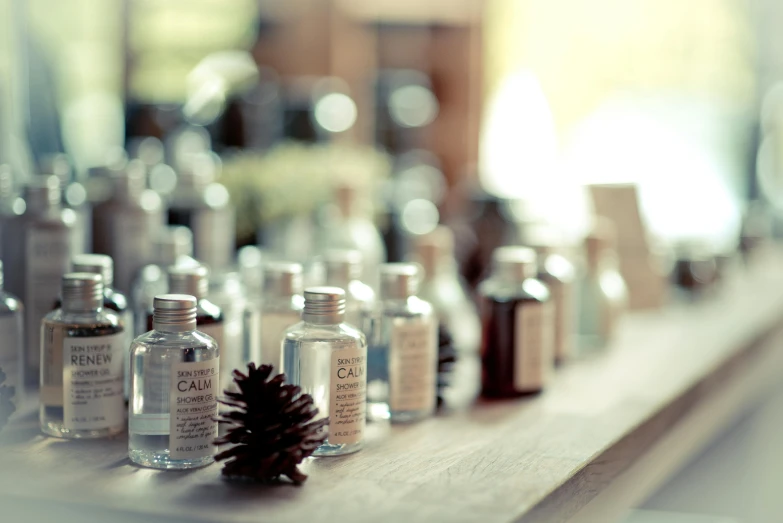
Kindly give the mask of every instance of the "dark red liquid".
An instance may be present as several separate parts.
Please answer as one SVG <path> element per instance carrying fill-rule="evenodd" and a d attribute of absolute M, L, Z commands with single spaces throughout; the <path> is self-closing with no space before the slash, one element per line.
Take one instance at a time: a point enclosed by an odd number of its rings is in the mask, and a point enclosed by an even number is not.
<path fill-rule="evenodd" d="M 482 324 L 482 345 L 481 349 L 482 365 L 482 396 L 494 398 L 508 398 L 539 393 L 542 388 L 523 390 L 517 389 L 515 385 L 516 351 L 516 336 L 522 336 L 522 332 L 517 332 L 516 308 L 527 303 L 538 303 L 537 299 L 530 297 L 485 297 Z"/>
<path fill-rule="evenodd" d="M 208 325 L 223 323 L 224 317 L 221 309 L 216 305 L 206 299 L 198 300 L 196 321 L 197 323 L 197 327 Z M 153 329 L 153 311 L 148 311 L 146 324 L 148 332 Z"/>

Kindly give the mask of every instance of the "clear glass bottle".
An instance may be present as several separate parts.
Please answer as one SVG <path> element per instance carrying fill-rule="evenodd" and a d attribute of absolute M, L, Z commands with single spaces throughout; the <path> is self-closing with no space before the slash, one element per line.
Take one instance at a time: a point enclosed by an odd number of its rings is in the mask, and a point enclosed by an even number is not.
<path fill-rule="evenodd" d="M 125 334 L 119 318 L 114 312 L 103 308 L 104 292 L 101 275 L 87 273 L 68 273 L 62 277 L 62 307 L 48 314 L 41 323 L 40 425 L 43 433 L 62 438 L 97 438 L 110 436 L 122 432 L 125 426 L 125 413 L 123 393 Z"/>
<path fill-rule="evenodd" d="M 234 348 L 227 348 L 224 342 L 225 331 L 224 329 L 225 319 L 222 309 L 207 299 L 209 284 L 209 270 L 201 265 L 196 267 L 171 267 L 168 271 L 168 293 L 194 296 L 197 301 L 197 312 L 196 321 L 198 330 L 214 339 L 221 351 L 221 360 L 228 369 L 228 377 L 221 376 L 221 384 L 225 378 L 227 384 L 231 381 L 230 373 L 232 369 L 226 364 L 226 357 Z M 147 330 L 153 330 L 154 310 L 147 315 Z"/>
<path fill-rule="evenodd" d="M 24 324 L 23 307 L 18 298 L 3 290 L 3 265 L 0 261 L 0 341 L 0 366 L 6 377 L 5 384 L 15 389 L 13 400 L 14 404 L 19 408 L 23 400 L 24 393 L 23 380 L 23 330 Z"/>
<path fill-rule="evenodd" d="M 129 457 L 133 462 L 143 466 L 162 469 L 186 469 L 204 466 L 214 462 L 215 447 L 213 443 L 218 433 L 217 413 L 218 379 L 220 370 L 219 348 L 212 338 L 196 330 L 197 302 L 195 296 L 168 294 L 154 298 L 153 330 L 135 339 L 131 348 L 132 392 L 129 416 Z"/>
<path fill-rule="evenodd" d="M 442 386 L 442 396 L 446 407 L 459 407 L 469 405 L 479 392 L 480 374 L 479 350 L 481 337 L 481 325 L 476 307 L 469 295 L 466 285 L 458 271 L 457 263 L 454 257 L 454 235 L 447 226 L 438 226 L 431 232 L 414 238 L 414 261 L 418 262 L 423 269 L 423 276 L 418 295 L 432 305 L 438 320 L 438 335 L 439 351 L 449 350 L 446 344 L 451 344 L 456 356 L 456 362 L 450 372 L 445 372 L 438 376 Z"/>
<path fill-rule="evenodd" d="M 219 308 L 222 312 L 223 317 L 221 353 L 222 368 L 221 391 L 233 380 L 232 374 L 233 370 L 246 368 L 247 363 L 255 361 L 248 356 L 250 349 L 244 345 L 250 341 L 250 336 L 245 333 L 248 310 L 258 310 L 249 304 L 239 272 L 224 272 L 217 274 L 210 274 L 207 300 Z M 257 348 L 260 341 L 256 338 L 255 343 Z"/>
<path fill-rule="evenodd" d="M 168 292 L 168 283 L 167 268 L 173 266 L 180 266 L 195 267 L 201 265 L 191 257 L 193 250 L 193 240 L 191 231 L 187 227 L 175 226 L 162 228 L 156 236 L 153 242 L 153 258 L 151 263 L 143 267 L 135 278 L 131 294 L 134 316 L 136 324 L 134 334 L 138 336 L 148 331 L 147 322 L 148 313 L 152 310 L 153 301 L 155 296 Z"/>
<path fill-rule="evenodd" d="M 231 203 L 228 191 L 222 184 L 216 182 L 219 166 L 213 155 L 208 153 L 193 154 L 184 164 L 178 173 L 177 187 L 172 193 L 168 205 L 168 224 L 173 225 L 180 225 L 189 227 L 193 233 L 193 240 L 195 257 L 214 271 L 221 271 L 230 267 L 233 261 L 235 246 L 235 210 Z"/>
<path fill-rule="evenodd" d="M 260 319 L 260 335 L 261 339 L 260 364 L 272 365 L 278 370 L 281 366 L 281 341 L 284 333 L 287 328 L 301 321 L 301 315 L 304 305 L 304 299 L 302 295 L 302 267 L 299 263 L 277 262 L 270 262 L 264 268 L 264 299 L 261 306 Z"/>
<path fill-rule="evenodd" d="M 361 198 L 357 187 L 350 184 L 342 183 L 335 190 L 335 207 L 332 219 L 328 221 L 321 239 L 322 250 L 334 248 L 359 250 L 362 254 L 363 271 L 361 279 L 373 288 L 377 288 L 378 280 L 377 270 L 379 265 L 386 261 L 386 251 L 382 236 L 371 218 L 371 210 L 364 205 L 369 202 L 369 198 Z"/>
<path fill-rule="evenodd" d="M 134 325 L 134 319 L 132 310 L 125 295 L 113 288 L 113 260 L 108 255 L 94 254 L 82 254 L 72 257 L 72 271 L 96 274 L 102 275 L 104 287 L 104 308 L 115 312 L 120 317 L 121 323 L 125 331 L 126 340 L 123 345 L 125 353 L 124 373 L 125 371 L 124 383 L 125 399 L 129 397 L 130 389 L 129 348 L 133 339 Z M 56 308 L 60 306 L 59 301 Z"/>
<path fill-rule="evenodd" d="M 113 193 L 109 199 L 94 206 L 92 216 L 93 238 L 93 252 L 111 256 L 114 261 L 115 286 L 123 293 L 129 293 L 135 277 L 140 269 L 156 257 L 153 254 L 153 241 L 159 230 L 163 227 L 165 218 L 162 201 L 158 194 L 146 188 L 146 174 L 144 164 L 139 160 L 131 160 L 124 170 L 114 173 L 112 177 Z"/>
<path fill-rule="evenodd" d="M 282 369 L 289 383 L 300 386 L 303 392 L 312 395 L 320 417 L 330 417 L 327 440 L 312 454 L 316 456 L 337 456 L 355 452 L 362 449 L 366 418 L 366 381 L 367 345 L 365 335 L 352 326 L 343 322 L 346 303 L 344 290 L 336 287 L 312 287 L 304 291 L 305 302 L 301 322 L 287 329 L 282 340 Z"/>
<path fill-rule="evenodd" d="M 393 422 L 406 422 L 415 421 L 432 415 L 435 409 L 437 392 L 436 387 L 438 351 L 437 342 L 437 322 L 431 305 L 416 296 L 420 276 L 418 265 L 405 263 L 388 263 L 380 266 L 380 299 L 373 323 L 373 330 L 368 357 L 368 406 L 370 419 L 389 419 Z"/>
<path fill-rule="evenodd" d="M 490 277 L 482 282 L 478 288 L 481 304 L 483 327 L 481 354 L 482 360 L 482 395 L 486 397 L 506 398 L 538 393 L 544 389 L 552 373 L 554 365 L 554 311 L 548 287 L 536 277 L 536 255 L 534 250 L 526 247 L 499 247 L 493 253 L 493 271 Z"/>
<path fill-rule="evenodd" d="M 56 176 L 35 177 L 25 186 L 24 195 L 25 211 L 9 223 L 9 232 L 3 237 L 5 257 L 6 287 L 13 294 L 20 297 L 25 306 L 25 387 L 37 391 L 40 379 L 40 322 L 52 309 L 57 300 L 62 277 L 69 269 L 71 257 L 75 252 L 72 230 L 77 218 L 72 210 L 61 208 L 59 181 Z"/>
<path fill-rule="evenodd" d="M 624 280 L 619 270 L 619 263 L 616 251 L 616 230 L 613 223 L 607 219 L 597 219 L 585 240 L 586 262 L 586 273 L 581 282 L 579 315 L 579 351 L 586 352 L 602 348 L 610 342 L 618 321 L 628 306 L 628 291 Z"/>
<path fill-rule="evenodd" d="M 554 337 L 554 359 L 556 364 L 561 364 L 570 358 L 574 351 L 577 326 L 577 298 L 576 269 L 573 263 L 558 250 L 562 248 L 562 244 L 557 232 L 550 226 L 543 224 L 526 226 L 524 234 L 524 243 L 536 251 L 538 263 L 537 278 L 546 284 L 550 291 L 554 309 L 555 332 Z"/>
<path fill-rule="evenodd" d="M 331 249 L 324 252 L 323 261 L 325 268 L 325 279 L 326 285 L 342 288 L 346 294 L 346 306 L 345 321 L 369 336 L 371 317 L 375 302 L 375 293 L 371 287 L 360 280 L 362 273 L 362 255 L 360 251 L 344 249 Z"/>

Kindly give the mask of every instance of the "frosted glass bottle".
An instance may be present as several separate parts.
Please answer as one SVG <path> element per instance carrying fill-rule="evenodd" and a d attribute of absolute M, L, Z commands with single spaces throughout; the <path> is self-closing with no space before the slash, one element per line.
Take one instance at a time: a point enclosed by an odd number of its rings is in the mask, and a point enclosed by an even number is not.
<path fill-rule="evenodd" d="M 125 334 L 119 318 L 114 312 L 103 308 L 103 284 L 101 275 L 86 273 L 69 273 L 62 277 L 62 307 L 48 314 L 41 323 L 40 422 L 42 433 L 63 438 L 97 438 L 110 436 L 122 432 L 125 426 L 125 414 L 123 390 L 125 343 Z"/>
<path fill-rule="evenodd" d="M 460 408 L 471 404 L 479 392 L 480 374 L 479 349 L 481 338 L 481 325 L 476 307 L 468 293 L 466 285 L 459 274 L 454 256 L 454 238 L 450 229 L 445 226 L 438 226 L 433 232 L 413 238 L 414 260 L 423 267 L 423 276 L 418 295 L 432 305 L 438 321 L 438 337 L 439 351 L 448 349 L 446 345 L 451 344 L 456 356 L 456 361 L 450 370 L 440 373 L 438 378 L 441 383 L 441 396 L 446 408 Z"/>
<path fill-rule="evenodd" d="M 5 375 L 5 385 L 9 386 L 14 388 L 13 401 L 18 410 L 21 406 L 24 396 L 22 359 L 23 355 L 23 328 L 24 324 L 23 309 L 21 302 L 11 294 L 3 290 L 3 266 L 1 261 L 0 264 L 0 367 Z"/>
<path fill-rule="evenodd" d="M 326 285 L 342 288 L 346 294 L 346 303 L 345 322 L 357 328 L 366 335 L 369 335 L 371 324 L 371 317 L 375 302 L 375 293 L 371 287 L 360 280 L 362 273 L 362 256 L 360 252 L 355 250 L 332 249 L 325 252 L 323 258 Z"/>
<path fill-rule="evenodd" d="M 113 186 L 113 193 L 110 199 L 96 205 L 93 209 L 92 217 L 93 237 L 93 252 L 111 256 L 114 261 L 114 278 L 117 289 L 124 293 L 130 293 L 134 279 L 142 267 L 153 260 L 153 241 L 158 232 L 163 226 L 165 220 L 162 201 L 158 194 L 145 188 L 146 180 L 145 168 L 141 160 L 131 160 L 123 171 L 115 173 L 112 178 Z"/>
<path fill-rule="evenodd" d="M 215 271 L 223 271 L 230 267 L 233 261 L 235 245 L 235 210 L 231 203 L 228 191 L 222 184 L 214 182 L 218 175 L 219 165 L 214 156 L 208 153 L 199 153 L 186 158 L 178 172 L 177 185 L 168 202 L 168 225 L 179 225 L 189 227 L 193 233 L 194 257 Z"/>
<path fill-rule="evenodd" d="M 132 394 L 129 410 L 129 459 L 142 466 L 161 469 L 186 469 L 204 466 L 214 462 L 215 447 L 212 443 L 218 434 L 217 413 L 218 380 L 220 369 L 219 348 L 212 338 L 196 330 L 197 301 L 193 296 L 168 294 L 154 298 L 153 330 L 135 339 L 131 348 Z"/>
<path fill-rule="evenodd" d="M 336 456 L 356 452 L 362 448 L 366 421 L 366 381 L 367 345 L 365 336 L 352 326 L 343 322 L 345 311 L 345 291 L 335 287 L 311 287 L 304 292 L 305 303 L 301 322 L 287 329 L 282 340 L 282 369 L 289 383 L 300 386 L 303 392 L 311 395 L 319 412 L 319 418 L 330 417 L 326 442 L 313 452 L 313 456 Z"/>
<path fill-rule="evenodd" d="M 134 331 L 137 336 L 148 331 L 147 316 L 152 309 L 154 297 L 168 292 L 168 282 L 167 269 L 171 266 L 180 266 L 195 267 L 201 265 L 192 258 L 193 248 L 193 240 L 191 231 L 187 227 L 177 226 L 163 227 L 156 236 L 152 244 L 153 257 L 152 262 L 141 269 L 135 279 L 132 287 L 131 298 L 136 325 Z"/>
<path fill-rule="evenodd" d="M 58 297 L 62 277 L 69 269 L 71 257 L 75 252 L 72 230 L 77 220 L 73 210 L 61 208 L 59 181 L 55 176 L 33 178 L 24 188 L 25 211 L 9 223 L 9 231 L 2 239 L 4 243 L 4 256 L 7 290 L 20 298 L 25 305 L 25 355 L 24 360 L 25 388 L 37 390 L 40 378 L 40 321 L 53 309 Z"/>
<path fill-rule="evenodd" d="M 368 354 L 368 406 L 370 419 L 389 419 L 393 422 L 408 422 L 426 418 L 434 413 L 437 393 L 437 321 L 430 303 L 415 297 L 420 276 L 417 265 L 404 263 L 390 263 L 380 266 L 380 299 L 373 323 L 373 331 Z"/>
<path fill-rule="evenodd" d="M 265 266 L 264 275 L 264 298 L 262 302 L 260 314 L 260 334 L 261 340 L 260 363 L 274 366 L 276 370 L 281 368 L 281 341 L 287 328 L 301 321 L 301 314 L 304 304 L 304 299 L 302 295 L 302 267 L 299 263 L 271 262 Z"/>

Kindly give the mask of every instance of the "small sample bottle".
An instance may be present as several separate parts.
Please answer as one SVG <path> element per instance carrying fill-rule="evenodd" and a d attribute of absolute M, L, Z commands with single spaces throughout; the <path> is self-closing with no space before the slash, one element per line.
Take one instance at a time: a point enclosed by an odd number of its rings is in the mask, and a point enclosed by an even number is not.
<path fill-rule="evenodd" d="M 186 266 L 193 267 L 201 265 L 191 257 L 193 250 L 193 240 L 191 231 L 186 227 L 175 226 L 162 228 L 156 236 L 152 244 L 153 259 L 151 263 L 143 267 L 135 278 L 131 296 L 136 324 L 134 332 L 137 336 L 148 331 L 147 322 L 148 312 L 152 309 L 154 297 L 168 292 L 168 283 L 167 268 L 173 266 Z"/>
<path fill-rule="evenodd" d="M 23 384 L 23 333 L 24 321 L 22 304 L 17 298 L 3 290 L 3 265 L 0 261 L 0 341 L 0 368 L 6 376 L 5 384 L 15 389 L 13 400 L 18 409 L 22 402 L 24 389 Z"/>
<path fill-rule="evenodd" d="M 281 343 L 285 330 L 289 327 L 300 322 L 304 301 L 302 294 L 302 267 L 299 263 L 277 262 L 270 262 L 265 266 L 264 275 L 264 299 L 261 306 L 260 321 L 261 350 L 260 359 L 261 364 L 273 365 L 278 370 L 281 366 Z"/>
<path fill-rule="evenodd" d="M 25 211 L 9 224 L 9 231 L 4 237 L 4 256 L 7 290 L 20 298 L 25 305 L 25 387 L 37 390 L 40 379 L 40 322 L 52 309 L 57 300 L 62 277 L 69 269 L 72 254 L 76 252 L 73 243 L 74 239 L 72 231 L 75 225 L 76 217 L 73 210 L 61 208 L 59 180 L 56 176 L 35 177 L 25 186 L 24 194 Z"/>
<path fill-rule="evenodd" d="M 370 419 L 389 419 L 393 422 L 406 422 L 415 421 L 432 415 L 436 405 L 437 350 L 437 320 L 429 303 L 416 297 L 419 278 L 419 270 L 417 265 L 405 263 L 387 263 L 380 266 L 380 300 L 374 323 L 371 346 L 368 355 L 368 406 Z"/>
<path fill-rule="evenodd" d="M 224 185 L 213 181 L 217 178 L 219 167 L 214 156 L 208 153 L 199 153 L 188 157 L 179 171 L 177 185 L 168 204 L 168 224 L 189 227 L 193 233 L 194 251 L 196 259 L 212 268 L 213 271 L 221 271 L 229 268 L 233 260 L 235 244 L 235 210 L 231 204 L 229 194 Z"/>
<path fill-rule="evenodd" d="M 282 342 L 283 359 L 282 372 L 286 373 L 288 383 L 300 386 L 303 392 L 312 395 L 320 417 L 330 416 L 327 439 L 312 455 L 317 456 L 338 456 L 358 451 L 362 448 L 366 417 L 366 381 L 367 345 L 365 335 L 349 324 L 343 323 L 346 303 L 344 290 L 336 287 L 313 287 L 305 290 L 304 295 L 305 302 L 301 322 L 287 329 Z"/>
<path fill-rule="evenodd" d="M 439 352 L 454 350 L 456 360 L 450 372 L 443 372 L 438 376 L 442 386 L 441 395 L 446 407 L 465 407 L 473 401 L 479 392 L 480 374 L 479 349 L 481 337 L 481 325 L 477 310 L 459 273 L 454 254 L 454 235 L 447 226 L 438 226 L 431 232 L 414 238 L 414 260 L 423 267 L 423 276 L 418 295 L 431 304 L 438 319 Z"/>
<path fill-rule="evenodd" d="M 112 177 L 113 193 L 110 199 L 94 206 L 92 215 L 93 237 L 93 252 L 111 256 L 114 261 L 115 286 L 123 293 L 130 293 L 134 279 L 141 268 L 155 258 L 153 254 L 153 241 L 157 233 L 163 226 L 165 220 L 162 201 L 158 194 L 146 188 L 146 174 L 144 164 L 139 160 L 131 160 L 124 170 L 114 173 Z"/>
<path fill-rule="evenodd" d="M 478 290 L 481 300 L 483 331 L 481 352 L 482 362 L 482 395 L 486 397 L 505 398 L 537 393 L 543 390 L 553 370 L 554 319 L 549 290 L 546 285 L 536 278 L 536 254 L 532 249 L 524 247 L 500 247 L 493 252 L 493 271 L 491 276 L 480 284 Z"/>
<path fill-rule="evenodd" d="M 525 244 L 536 251 L 538 263 L 537 278 L 546 284 L 550 291 L 554 310 L 555 333 L 554 338 L 554 359 L 556 364 L 561 364 L 570 358 L 574 351 L 577 326 L 576 296 L 576 269 L 569 259 L 557 251 L 560 246 L 560 242 L 555 232 L 551 227 L 539 224 L 534 226 L 529 226 L 525 235 Z"/>
<path fill-rule="evenodd" d="M 359 251 L 353 250 L 332 249 L 325 252 L 323 257 L 326 285 L 342 288 L 346 294 L 346 304 L 345 321 L 367 335 L 370 329 L 371 314 L 375 303 L 375 294 L 372 288 L 360 280 L 362 273 L 362 256 Z"/>
<path fill-rule="evenodd" d="M 134 319 L 132 310 L 125 295 L 113 289 L 113 261 L 110 256 L 98 254 L 81 254 L 73 257 L 72 262 L 72 271 L 96 274 L 102 275 L 104 287 L 104 299 L 103 304 L 104 308 L 115 312 L 119 317 L 125 333 L 126 339 L 123 344 L 125 354 L 124 371 L 124 390 L 125 398 L 129 398 L 130 387 L 129 348 L 133 338 Z"/>
<path fill-rule="evenodd" d="M 610 341 L 618 321 L 628 306 L 628 291 L 624 280 L 619 270 L 619 263 L 616 251 L 616 230 L 614 224 L 606 218 L 597 219 L 585 240 L 586 254 L 586 274 L 581 283 L 579 316 L 579 350 L 587 352 L 605 347 Z"/>
<path fill-rule="evenodd" d="M 62 277 L 62 307 L 48 314 L 41 324 L 40 422 L 42 433 L 61 438 L 97 438 L 109 436 L 123 432 L 125 424 L 123 388 L 126 337 L 119 318 L 114 312 L 104 309 L 104 290 L 101 275 L 87 273 L 68 273 Z"/>
<path fill-rule="evenodd" d="M 224 343 L 224 326 L 225 320 L 223 312 L 219 307 L 207 299 L 209 284 L 209 270 L 205 267 L 200 266 L 196 267 L 172 267 L 168 269 L 169 294 L 181 294 L 193 296 L 197 299 L 197 309 L 196 322 L 198 330 L 214 339 L 221 352 L 221 360 L 225 363 L 227 354 L 236 347 L 227 348 Z M 153 330 L 154 311 L 148 314 L 148 330 Z M 224 364 L 228 371 L 227 384 L 231 379 L 230 374 L 233 369 Z"/>
<path fill-rule="evenodd" d="M 153 330 L 135 339 L 131 348 L 132 392 L 129 416 L 129 457 L 133 462 L 143 466 L 162 469 L 186 469 L 208 465 L 214 461 L 215 446 L 213 442 L 218 432 L 217 414 L 218 380 L 220 370 L 219 348 L 212 338 L 196 330 L 197 302 L 195 296 L 168 294 L 154 298 Z"/>

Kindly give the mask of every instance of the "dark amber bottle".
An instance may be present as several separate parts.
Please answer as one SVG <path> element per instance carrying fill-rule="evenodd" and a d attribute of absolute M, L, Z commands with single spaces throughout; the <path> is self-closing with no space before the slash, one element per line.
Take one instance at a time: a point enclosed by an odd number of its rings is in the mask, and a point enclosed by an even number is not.
<path fill-rule="evenodd" d="M 555 327 L 550 292 L 546 285 L 536 278 L 536 255 L 532 249 L 521 247 L 500 247 L 493 254 L 493 274 L 479 285 L 482 315 L 482 395 L 486 397 L 505 398 L 539 393 L 545 386 L 552 372 Z"/>

